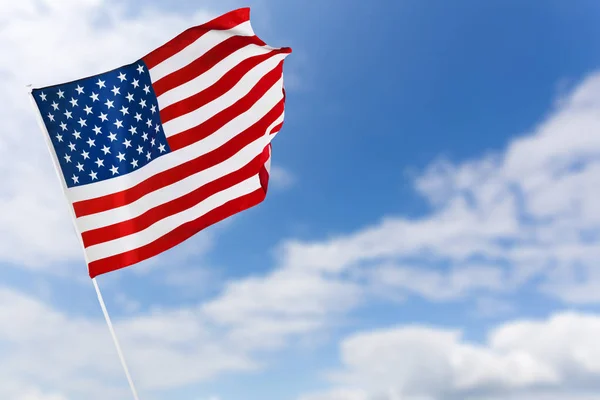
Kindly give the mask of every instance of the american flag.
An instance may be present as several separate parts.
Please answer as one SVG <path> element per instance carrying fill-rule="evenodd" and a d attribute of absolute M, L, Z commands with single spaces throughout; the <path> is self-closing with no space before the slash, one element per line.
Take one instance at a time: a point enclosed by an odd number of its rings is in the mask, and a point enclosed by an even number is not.
<path fill-rule="evenodd" d="M 136 62 L 102 74 L 59 85 L 33 89 L 32 94 L 46 129 L 50 149 L 63 181 L 66 195 L 74 214 L 75 224 L 84 246 L 90 277 L 116 270 L 145 260 L 177 245 L 207 227 L 263 201 L 266 195 L 271 154 L 271 140 L 281 128 L 284 117 L 283 61 L 292 49 L 269 47 L 255 35 L 251 26 L 249 8 L 230 12 L 202 25 L 191 28 Z"/>

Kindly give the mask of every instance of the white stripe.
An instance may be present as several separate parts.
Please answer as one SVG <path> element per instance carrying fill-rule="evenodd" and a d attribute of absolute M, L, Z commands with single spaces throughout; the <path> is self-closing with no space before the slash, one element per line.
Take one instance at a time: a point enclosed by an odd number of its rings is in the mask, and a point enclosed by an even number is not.
<path fill-rule="evenodd" d="M 258 175 L 252 177 L 238 184 L 220 192 L 208 198 L 195 206 L 180 213 L 176 214 L 157 222 L 148 228 L 138 233 L 107 242 L 92 246 L 86 249 L 86 253 L 90 262 L 95 261 L 139 248 L 153 242 L 163 236 L 185 223 L 196 219 L 229 201 L 248 194 L 261 187 Z"/>
<path fill-rule="evenodd" d="M 233 68 L 246 59 L 255 56 L 266 54 L 272 51 L 269 47 L 252 45 L 243 48 L 231 54 L 222 60 L 209 70 L 193 79 L 185 83 L 166 92 L 158 97 L 159 108 L 163 109 L 170 105 L 178 102 L 202 91 L 214 84 Z"/>
<path fill-rule="evenodd" d="M 186 66 L 225 40 L 233 36 L 255 36 L 249 20 L 229 30 L 212 30 L 207 32 L 191 44 L 169 58 L 154 67 L 150 69 L 151 81 L 155 82 L 164 77 Z"/>
<path fill-rule="evenodd" d="M 266 168 L 268 174 L 270 175 L 271 163 L 271 154 L 272 156 L 271 148 L 269 148 L 269 155 L 267 160 L 265 164 L 265 168 Z"/>
<path fill-rule="evenodd" d="M 267 128 L 266 132 L 267 136 L 266 137 L 269 144 L 273 138 L 276 134 L 270 134 L 271 130 L 278 125 L 284 121 L 284 117 L 285 112 L 284 112 Z M 269 148 L 269 156 L 265 164 L 266 169 L 270 177 L 271 162 L 272 156 L 272 148 Z"/>
<path fill-rule="evenodd" d="M 167 138 L 195 127 L 204 122 L 223 110 L 235 103 L 243 97 L 269 72 L 273 69 L 284 59 L 287 54 L 278 54 L 263 62 L 247 73 L 233 88 L 223 95 L 199 108 L 193 111 L 163 124 L 163 129 Z M 191 91 L 189 94 L 196 93 Z"/>
<path fill-rule="evenodd" d="M 209 136 L 191 145 L 153 160 L 142 168 L 125 175 L 90 184 L 69 188 L 67 192 L 68 199 L 72 202 L 76 202 L 100 197 L 128 189 L 159 173 L 196 158 L 219 147 L 258 121 L 282 99 L 282 79 L 280 79 L 269 91 L 246 112 L 238 116 Z"/>
<path fill-rule="evenodd" d="M 275 137 L 278 132 L 271 134 L 270 133 L 273 129 L 284 121 L 284 117 L 285 113 L 284 111 L 268 128 L 266 131 L 269 136 L 269 143 Z"/>
<path fill-rule="evenodd" d="M 78 218 L 76 222 L 80 232 L 83 232 L 122 222 L 139 216 L 155 207 L 183 196 L 195 190 L 216 179 L 233 172 L 246 165 L 254 158 L 261 153 L 268 142 L 268 137 L 265 135 L 245 147 L 233 156 L 223 162 L 208 169 L 199 172 L 169 186 L 160 189 L 151 193 L 128 205 L 98 213 Z"/>

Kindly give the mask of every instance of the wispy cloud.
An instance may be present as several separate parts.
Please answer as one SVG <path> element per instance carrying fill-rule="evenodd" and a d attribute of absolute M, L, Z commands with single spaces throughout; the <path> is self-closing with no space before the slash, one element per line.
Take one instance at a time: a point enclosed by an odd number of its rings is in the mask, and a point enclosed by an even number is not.
<path fill-rule="evenodd" d="M 461 330 L 451 330 L 429 326 L 403 326 L 355 334 L 344 340 L 339 348 L 343 369 L 328 373 L 329 379 L 342 388 L 323 393 L 304 396 L 301 400 L 341 400 L 339 393 L 347 392 L 349 397 L 363 400 L 430 399 L 469 400 L 482 398 L 491 399 L 587 399 L 599 390 L 600 365 L 594 350 L 596 337 L 600 332 L 600 316 L 574 313 L 560 313 L 544 320 L 519 320 L 497 326 L 490 331 L 483 345 L 465 340 Z"/>
<path fill-rule="evenodd" d="M 272 166 L 270 173 L 270 177 L 269 181 L 271 185 L 277 189 L 283 190 L 289 188 L 295 184 L 296 179 L 293 174 L 289 171 L 279 166 Z"/>

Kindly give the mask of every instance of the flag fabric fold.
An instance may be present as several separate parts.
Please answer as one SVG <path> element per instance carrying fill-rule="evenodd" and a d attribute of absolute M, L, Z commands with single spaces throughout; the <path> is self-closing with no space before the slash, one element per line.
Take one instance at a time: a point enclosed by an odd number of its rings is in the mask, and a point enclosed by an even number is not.
<path fill-rule="evenodd" d="M 108 72 L 67 83 L 31 90 L 44 124 L 53 156 L 83 244 L 90 277 L 126 267 L 157 255 L 179 244 L 207 227 L 263 201 L 267 191 L 271 153 L 271 140 L 281 128 L 284 120 L 285 94 L 283 86 L 283 62 L 292 49 L 270 47 L 256 36 L 251 26 L 249 8 L 230 12 L 204 24 L 189 29 L 137 61 Z"/>

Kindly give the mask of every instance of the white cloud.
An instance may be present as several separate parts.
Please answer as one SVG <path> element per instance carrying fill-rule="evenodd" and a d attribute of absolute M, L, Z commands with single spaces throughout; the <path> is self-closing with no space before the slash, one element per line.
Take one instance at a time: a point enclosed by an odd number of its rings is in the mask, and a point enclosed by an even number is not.
<path fill-rule="evenodd" d="M 204 305 L 168 309 L 159 308 L 147 313 L 132 313 L 123 320 L 113 320 L 114 325 L 137 386 L 141 393 L 171 389 L 212 379 L 222 373 L 255 371 L 264 366 L 259 355 L 287 346 L 293 338 L 301 342 L 305 335 L 310 335 L 329 327 L 331 315 L 346 312 L 356 301 L 356 287 L 349 285 L 316 281 L 314 277 L 278 274 L 273 279 L 276 286 L 256 281 L 229 285 L 223 295 Z M 9 398 L 28 392 L 39 386 L 62 393 L 67 398 L 125 398 L 129 395 L 120 365 L 106 326 L 99 313 L 93 318 L 69 315 L 54 308 L 41 301 L 13 290 L 0 287 L 0 348 L 2 359 L 0 366 L 0 397 Z"/>
<path fill-rule="evenodd" d="M 356 389 L 338 389 L 322 393 L 318 393 L 306 395 L 301 398 L 301 400 L 369 400 L 369 395 L 364 391 Z"/>
<path fill-rule="evenodd" d="M 295 178 L 291 172 L 279 166 L 272 166 L 270 172 L 269 183 L 277 189 L 286 189 L 292 186 L 295 182 Z"/>
<path fill-rule="evenodd" d="M 114 300 L 117 305 L 126 313 L 132 313 L 136 312 L 140 310 L 141 306 L 140 302 L 133 299 L 121 292 L 115 294 Z"/>
<path fill-rule="evenodd" d="M 502 291 L 504 287 L 503 269 L 491 266 L 468 265 L 457 267 L 446 273 L 436 270 L 424 270 L 414 267 L 384 265 L 373 269 L 369 272 L 371 276 L 371 281 L 377 289 L 385 288 L 389 291 L 415 294 L 432 301 L 443 301 L 462 297 L 465 293 L 476 291 Z"/>
<path fill-rule="evenodd" d="M 600 254 L 600 210 L 597 200 L 600 196 L 600 105 L 600 74 L 593 74 L 560 101 L 560 106 L 528 134 L 512 141 L 504 152 L 492 153 L 481 158 L 456 164 L 444 160 L 432 163 L 415 181 L 415 189 L 431 202 L 432 210 L 430 214 L 418 219 L 387 217 L 379 223 L 349 234 L 322 241 L 308 242 L 286 241 L 280 250 L 281 263 L 288 268 L 313 270 L 318 273 L 338 275 L 343 274 L 369 279 L 379 293 L 394 292 L 399 295 L 414 294 L 433 300 L 445 300 L 467 296 L 480 291 L 505 292 L 517 289 L 537 278 L 539 290 L 570 303 L 600 303 L 600 272 L 595 266 Z"/>
<path fill-rule="evenodd" d="M 52 308 L 37 300 L 9 289 L 0 288 L 0 347 L 2 351 L 2 362 L 0 366 L 0 397 L 4 398 L 2 390 L 12 395 L 25 393 L 38 385 L 60 391 L 74 398 L 125 398 L 128 394 L 122 371 L 105 323 L 102 318 L 89 318 L 69 316 Z M 244 352 L 218 337 L 216 331 L 210 331 L 209 321 L 194 308 L 137 314 L 124 321 L 115 321 L 115 327 L 137 384 L 141 390 L 164 389 L 205 380 L 224 371 L 244 371 L 254 369 L 255 365 Z"/>
<path fill-rule="evenodd" d="M 500 315 L 504 315 L 515 312 L 515 305 L 508 301 L 492 297 L 487 297 L 483 296 L 476 299 L 475 309 L 473 311 L 473 315 L 481 317 L 496 317 Z"/>
<path fill-rule="evenodd" d="M 290 338 L 319 331 L 332 324 L 331 317 L 335 315 L 342 315 L 352 309 L 362 299 L 360 286 L 347 282 L 342 282 L 317 275 L 289 269 L 280 269 L 264 277 L 254 277 L 228 283 L 223 293 L 215 299 L 203 305 L 203 312 L 215 323 L 228 329 L 228 335 L 232 340 L 245 348 L 260 349 L 277 349 L 287 344 Z"/>
<path fill-rule="evenodd" d="M 38 388 L 31 385 L 23 385 L 22 383 L 0 379 L 1 386 L 0 389 L 0 395 L 3 399 L 14 400 L 68 400 L 70 399 L 63 394 L 54 392 L 45 392 Z"/>
<path fill-rule="evenodd" d="M 335 384 L 351 389 L 335 389 L 330 392 L 306 396 L 302 400 L 338 400 L 340 391 L 347 390 L 361 400 L 432 399 L 529 399 L 579 399 L 599 392 L 600 358 L 595 344 L 600 333 L 600 316 L 566 312 L 539 321 L 519 320 L 501 325 L 490 331 L 484 345 L 466 341 L 461 331 L 424 326 L 402 326 L 389 329 L 355 334 L 343 341 L 341 347 L 342 370 L 329 373 L 330 380 Z"/>

